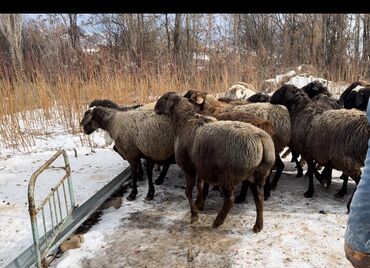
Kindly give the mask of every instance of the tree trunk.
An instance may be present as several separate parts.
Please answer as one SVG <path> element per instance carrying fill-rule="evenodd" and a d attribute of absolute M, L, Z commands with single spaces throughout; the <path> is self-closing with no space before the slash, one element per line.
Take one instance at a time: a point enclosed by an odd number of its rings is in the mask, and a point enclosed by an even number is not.
<path fill-rule="evenodd" d="M 173 36 L 174 48 L 174 55 L 177 57 L 179 55 L 180 47 L 180 28 L 181 18 L 181 14 L 176 14 L 175 17 L 175 22 Z"/>
<path fill-rule="evenodd" d="M 22 49 L 21 50 L 22 44 L 22 19 L 21 14 L 0 14 L 0 32 L 4 37 L 8 44 L 8 50 L 9 56 L 13 66 L 14 70 L 18 71 L 22 71 L 23 67 L 22 62 L 23 62 Z"/>

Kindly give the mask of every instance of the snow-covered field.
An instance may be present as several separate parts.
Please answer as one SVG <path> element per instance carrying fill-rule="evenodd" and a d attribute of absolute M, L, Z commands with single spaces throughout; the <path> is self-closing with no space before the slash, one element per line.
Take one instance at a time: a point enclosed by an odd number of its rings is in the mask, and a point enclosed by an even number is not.
<path fill-rule="evenodd" d="M 139 183 L 139 194 L 136 201 L 126 201 L 127 192 L 123 197 L 123 204 L 118 210 L 112 207 L 104 211 L 100 221 L 84 235 L 85 240 L 80 248 L 68 251 L 50 265 L 57 268 L 72 267 L 239 267 L 352 267 L 343 254 L 343 237 L 347 221 L 346 204 L 348 197 L 343 200 L 334 198 L 335 192 L 340 188 L 341 182 L 336 178 L 341 174 L 336 171 L 334 181 L 330 189 L 323 188 L 315 181 L 316 195 L 311 199 L 304 198 L 303 194 L 307 186 L 307 177 L 296 178 L 294 166 L 286 161 L 286 168 L 277 188 L 272 194 L 271 198 L 265 202 L 264 213 L 264 230 L 256 235 L 252 230 L 255 219 L 255 205 L 249 191 L 247 203 L 236 205 L 232 208 L 224 224 L 217 229 L 212 229 L 211 224 L 224 201 L 218 192 L 212 191 L 207 200 L 205 211 L 200 213 L 200 221 L 190 225 L 189 205 L 184 193 L 184 177 L 180 169 L 174 165 L 170 168 L 169 174 L 163 185 L 157 187 L 154 201 L 146 201 L 147 183 L 143 181 Z M 349 188 L 352 193 L 355 185 L 351 182 Z"/>
<path fill-rule="evenodd" d="M 51 263 L 51 267 L 153 267 L 157 266 L 170 267 L 303 267 L 352 267 L 343 254 L 343 237 L 348 217 L 346 213 L 346 205 L 349 195 L 344 199 L 337 199 L 333 196 L 341 187 L 340 172 L 334 171 L 333 183 L 329 189 L 322 188 L 315 180 L 315 196 L 311 199 L 304 198 L 303 194 L 308 184 L 307 177 L 295 178 L 295 169 L 288 156 L 284 161 L 286 166 L 277 188 L 265 203 L 264 212 L 264 230 L 256 235 L 251 231 L 255 220 L 255 205 L 249 192 L 246 204 L 234 205 L 223 225 L 217 229 L 212 229 L 211 225 L 223 201 L 218 192 L 212 191 L 207 199 L 205 211 L 200 213 L 200 221 L 190 225 L 189 205 L 184 193 L 184 178 L 182 172 L 176 165 L 172 165 L 164 185 L 156 186 L 155 200 L 145 201 L 147 186 L 146 180 L 139 182 L 139 193 L 136 201 L 126 201 L 127 192 L 123 197 L 123 203 L 120 209 L 109 208 L 104 211 L 99 221 L 84 236 L 85 240 L 78 249 L 69 250 Z M 56 126 L 50 130 L 48 135 L 36 137 L 36 143 L 28 154 L 16 153 L 0 144 L 0 266 L 3 267 L 32 244 L 31 226 L 28 213 L 27 192 L 30 175 L 60 148 L 65 149 L 69 157 L 76 200 L 79 205 L 84 202 L 124 169 L 128 164 L 112 150 L 112 146 L 106 146 L 101 132 L 93 133 L 92 138 L 95 149 L 81 145 L 79 136 L 66 133 L 61 127 Z M 38 179 L 36 186 L 36 202 L 46 195 L 63 173 L 53 168 Z M 290 82 L 299 84 L 311 82 L 311 77 L 301 78 L 297 77 Z M 62 167 L 62 157 L 52 165 Z M 354 190 L 354 183 L 349 181 L 349 194 Z"/>
<path fill-rule="evenodd" d="M 70 162 L 76 203 L 81 205 L 84 202 L 128 166 L 119 155 L 114 152 L 111 148 L 99 148 L 105 145 L 102 133 L 93 133 L 93 141 L 97 147 L 93 150 L 89 147 L 83 147 L 77 135 L 73 136 L 64 132 L 61 127 L 55 127 L 47 137 L 40 137 L 36 138 L 36 143 L 29 154 L 14 153 L 10 150 L 2 150 L 0 156 L 0 267 L 4 266 L 26 249 L 32 242 L 31 226 L 28 211 L 27 193 L 28 189 L 28 182 L 32 173 L 48 160 L 59 148 L 63 148 L 67 152 Z M 51 169 L 37 179 L 35 197 L 37 205 L 43 197 L 44 198 L 57 181 L 64 173 L 55 169 Z M 61 157 L 51 165 L 57 167 L 63 166 L 63 158 Z M 75 148 L 77 152 L 77 157 L 75 157 Z"/>

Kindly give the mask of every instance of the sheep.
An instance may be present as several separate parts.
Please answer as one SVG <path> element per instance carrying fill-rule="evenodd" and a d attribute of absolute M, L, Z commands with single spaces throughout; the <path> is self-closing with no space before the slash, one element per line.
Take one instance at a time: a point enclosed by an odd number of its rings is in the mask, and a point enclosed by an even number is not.
<path fill-rule="evenodd" d="M 226 93 L 225 93 L 224 97 L 234 100 L 245 100 L 256 93 L 254 87 L 250 84 L 249 84 L 242 82 L 237 82 L 237 83 L 230 87 Z"/>
<path fill-rule="evenodd" d="M 138 108 L 138 109 L 142 110 L 153 111 L 154 109 L 154 105 L 155 107 L 156 102 L 150 102 L 152 103 L 148 103 Z"/>
<path fill-rule="evenodd" d="M 217 120 L 223 121 L 227 120 L 232 121 L 237 121 L 249 123 L 265 131 L 272 137 L 274 137 L 274 131 L 271 122 L 262 119 L 253 115 L 241 112 L 235 112 L 231 111 L 229 112 L 219 113 L 214 116 Z M 242 184 L 241 190 L 239 195 L 235 197 L 235 203 L 241 203 L 245 201 L 246 197 L 246 193 L 248 189 L 248 185 L 247 181 L 243 181 Z M 264 200 L 267 200 L 270 196 L 270 176 L 268 176 L 264 188 Z M 208 184 L 204 184 L 204 192 L 203 194 L 205 199 L 208 193 Z"/>
<path fill-rule="evenodd" d="M 183 96 L 189 99 L 189 101 L 198 107 L 201 114 L 215 116 L 222 112 L 241 112 L 253 115 L 265 120 L 270 121 L 272 124 L 275 134 L 273 138 L 274 140 L 276 156 L 276 172 L 271 183 L 271 189 L 275 189 L 276 187 L 285 165 L 281 160 L 279 153 L 289 144 L 291 135 L 291 124 L 288 110 L 284 106 L 267 103 L 253 103 L 245 105 L 232 105 L 219 101 L 212 95 L 202 91 L 190 90 Z"/>
<path fill-rule="evenodd" d="M 122 111 L 126 111 L 136 109 L 138 108 L 144 110 L 151 110 L 148 108 L 153 107 L 152 109 L 153 111 L 154 107 L 153 102 L 145 105 L 140 104 L 131 106 L 120 106 L 111 100 L 107 99 L 96 99 L 89 104 L 89 108 L 96 106 L 101 106 L 109 108 L 113 108 Z M 154 182 L 157 186 L 163 183 L 168 171 L 171 161 L 169 161 L 164 164 L 159 176 Z M 113 143 L 113 141 L 110 136 L 105 130 L 104 133 L 104 137 L 106 141 L 106 144 L 109 145 Z M 139 167 L 139 178 L 142 178 L 143 174 L 143 169 L 141 164 Z M 126 160 L 122 154 L 118 151 L 115 145 L 114 144 L 113 149 L 113 150 L 119 154 L 120 154 L 123 159 Z M 155 168 L 159 166 L 156 162 L 154 169 L 156 171 L 160 171 Z"/>
<path fill-rule="evenodd" d="M 224 97 L 219 97 L 218 100 L 222 102 L 234 105 L 243 105 L 251 103 L 250 101 L 246 100 L 235 100 L 230 98 Z"/>
<path fill-rule="evenodd" d="M 247 99 L 247 101 L 255 103 L 256 102 L 269 102 L 270 98 L 271 97 L 267 94 L 260 92 L 261 93 L 257 93 L 251 96 Z"/>
<path fill-rule="evenodd" d="M 265 181 L 275 161 L 274 145 L 271 136 L 264 131 L 248 123 L 229 121 L 219 121 L 215 118 L 201 115 L 196 113 L 196 108 L 186 99 L 173 92 L 167 92 L 158 100 L 154 110 L 159 115 L 170 116 L 175 135 L 175 160 L 185 173 L 186 181 L 186 193 L 191 209 L 191 223 L 198 221 L 198 207 L 203 207 L 202 186 L 204 182 L 221 185 L 224 193 L 224 203 L 211 227 L 216 228 L 222 225 L 233 204 L 233 185 L 240 180 L 247 180 L 253 193 L 257 212 L 256 222 L 252 230 L 257 233 L 263 229 L 263 189 Z M 196 202 L 193 201 L 192 194 L 196 175 L 198 175 L 198 193 Z"/>
<path fill-rule="evenodd" d="M 316 80 L 314 81 L 309 83 L 303 87 L 302 88 L 302 89 L 311 99 L 317 95 L 322 94 L 326 95 L 329 97 L 333 96 L 332 95 L 328 90 L 329 89 L 320 82 L 321 81 Z"/>
<path fill-rule="evenodd" d="M 344 109 L 330 110 L 326 110 L 312 101 L 304 91 L 292 85 L 285 85 L 276 91 L 271 98 L 271 103 L 278 104 L 286 106 L 289 111 L 292 124 L 292 133 L 291 146 L 295 151 L 300 153 L 307 162 L 309 172 L 309 188 L 304 194 L 305 197 L 310 198 L 314 195 L 313 179 L 314 161 L 322 165 L 329 166 L 341 171 L 355 180 L 357 185 L 361 174 L 361 168 L 364 164 L 368 144 L 367 143 L 370 136 L 370 127 L 365 116 L 365 113 L 354 109 L 348 110 Z M 351 198 L 346 207 L 349 208 Z"/>
<path fill-rule="evenodd" d="M 120 155 L 130 163 L 133 185 L 132 190 L 127 198 L 130 202 L 135 199 L 137 194 L 137 179 L 140 165 L 141 165 L 140 159 L 143 158 L 148 162 L 146 168 L 149 186 L 149 189 L 146 198 L 149 200 L 153 199 L 155 191 L 152 179 L 152 172 L 154 163 L 163 163 L 174 162 L 174 137 L 172 125 L 168 118 L 164 116 L 159 116 L 152 111 L 139 110 L 121 111 L 115 109 L 98 106 L 87 109 L 80 123 L 83 128 L 85 134 L 89 135 L 96 130 L 100 128 L 108 132 L 111 137 L 115 141 L 115 145 Z"/>
<path fill-rule="evenodd" d="M 334 107 L 341 107 L 338 103 L 338 105 L 334 104 L 338 101 L 331 99 L 332 94 L 328 91 L 327 87 L 323 85 L 323 83 L 318 80 L 314 81 L 309 83 L 303 87 L 301 89 L 312 99 L 321 103 L 325 106 L 330 102 L 331 106 Z M 298 161 L 298 159 L 299 155 L 298 155 L 294 152 L 292 152 L 292 157 L 291 162 L 295 162 L 296 163 L 296 167 L 298 171 L 297 173 L 297 177 L 301 177 L 303 174 L 303 170 L 301 165 L 304 164 L 304 160 Z M 317 178 L 319 178 L 319 174 L 315 169 L 315 174 Z M 282 157 L 285 158 L 287 153 L 290 152 L 290 148 L 284 155 L 286 155 Z M 326 94 L 327 98 L 323 96 Z M 319 97 L 315 97 L 319 95 L 321 96 Z"/>
<path fill-rule="evenodd" d="M 359 80 L 359 81 L 354 82 L 350 84 L 344 92 L 340 95 L 339 102 L 340 105 L 344 105 L 344 103 L 347 98 L 352 91 L 357 91 L 361 88 L 365 87 L 369 87 L 370 85 L 370 83 L 368 82 L 363 80 Z"/>
<path fill-rule="evenodd" d="M 366 111 L 367 106 L 370 95 L 370 86 L 358 89 L 358 91 L 352 90 L 344 101 L 344 108 L 349 109 L 355 108 L 362 111 Z"/>
<path fill-rule="evenodd" d="M 111 100 L 107 99 L 95 99 L 90 103 L 89 107 L 97 106 L 101 106 L 109 108 L 112 108 L 123 111 L 126 111 L 138 108 L 144 105 L 139 104 L 131 106 L 120 106 Z"/>

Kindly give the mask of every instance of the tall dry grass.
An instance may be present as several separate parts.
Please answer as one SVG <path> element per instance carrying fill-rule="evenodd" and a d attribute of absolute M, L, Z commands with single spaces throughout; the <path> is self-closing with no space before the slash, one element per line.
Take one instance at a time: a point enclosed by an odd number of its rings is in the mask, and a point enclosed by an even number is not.
<path fill-rule="evenodd" d="M 88 69 L 83 72 L 58 72 L 51 79 L 48 73 L 39 71 L 31 79 L 23 73 L 19 74 L 12 81 L 5 79 L 0 83 L 0 134 L 1 143 L 6 147 L 21 152 L 28 152 L 35 144 L 35 137 L 46 135 L 57 125 L 62 125 L 66 132 L 80 135 L 82 144 L 88 145 L 90 141 L 82 134 L 79 123 L 87 106 L 92 100 L 105 98 L 113 100 L 121 105 L 136 104 L 142 104 L 153 101 L 167 91 L 183 92 L 189 89 L 201 89 L 213 92 L 225 91 L 231 84 L 249 77 L 248 82 L 252 80 L 255 75 L 254 70 L 239 66 L 237 64 L 231 65 L 227 69 L 226 65 L 215 64 L 191 69 L 187 71 L 180 68 L 174 71 L 171 65 L 163 65 L 157 68 L 142 68 L 136 71 L 127 71 L 109 66 L 101 66 L 98 74 L 93 70 Z"/>
<path fill-rule="evenodd" d="M 68 65 L 66 69 L 60 64 L 48 62 L 42 66 L 33 61 L 25 64 L 27 68 L 14 76 L 5 76 L 0 82 L 0 145 L 21 152 L 29 152 L 35 144 L 35 138 L 47 135 L 56 126 L 62 126 L 66 133 L 72 133 L 80 136 L 80 140 L 83 145 L 88 145 L 92 142 L 82 133 L 79 123 L 89 103 L 95 99 L 110 99 L 122 105 L 137 104 L 142 104 L 153 101 L 167 91 L 183 92 L 189 89 L 198 89 L 213 92 L 223 92 L 235 82 L 242 81 L 253 84 L 256 88 L 260 88 L 264 80 L 286 72 L 286 68 L 280 68 L 264 58 L 248 57 L 236 54 L 219 54 L 211 55 L 212 61 L 200 64 L 190 60 L 183 60 L 184 64 L 175 64 L 173 59 L 164 57 L 155 62 L 142 62 L 140 69 L 131 63 L 110 58 L 110 54 L 97 56 L 83 56 L 74 61 L 75 65 Z M 325 78 L 323 73 L 319 72 L 319 76 Z M 45 66 L 55 66 L 49 69 Z"/>

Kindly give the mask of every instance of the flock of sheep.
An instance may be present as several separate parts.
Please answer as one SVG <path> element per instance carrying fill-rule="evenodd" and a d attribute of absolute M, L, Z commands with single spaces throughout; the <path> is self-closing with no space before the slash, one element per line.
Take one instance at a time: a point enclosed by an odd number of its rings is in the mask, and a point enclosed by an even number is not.
<path fill-rule="evenodd" d="M 326 87 L 318 81 L 314 81 L 301 88 L 286 84 L 270 95 L 252 92 L 243 82 L 235 84 L 221 99 L 204 91 L 190 90 L 182 95 L 172 92 L 165 93 L 157 102 L 129 107 L 122 107 L 109 100 L 94 100 L 85 114 L 81 122 L 85 134 L 90 134 L 98 129 L 105 130 L 114 141 L 114 150 L 129 162 L 133 181 L 132 190 L 127 199 L 134 200 L 137 194 L 137 179 L 143 175 L 141 159 L 145 159 L 149 188 L 146 199 L 152 200 L 156 191 L 151 177 L 155 163 L 163 166 L 160 175 L 155 184 L 162 184 L 170 164 L 177 163 L 185 173 L 186 183 L 186 193 L 191 209 L 191 223 L 199 220 L 198 211 L 203 210 L 210 183 L 222 189 L 224 197 L 224 203 L 212 226 L 215 228 L 222 225 L 234 202 L 239 203 L 245 201 L 247 191 L 250 187 L 256 205 L 257 215 L 253 231 L 258 232 L 263 229 L 263 201 L 269 198 L 271 189 L 275 188 L 284 169 L 284 164 L 280 157 L 281 152 L 288 146 L 297 167 L 297 176 L 303 176 L 302 164 L 306 161 L 309 186 L 303 196 L 312 197 L 314 193 L 313 179 L 314 175 L 325 187 L 330 187 L 332 168 L 342 171 L 343 186 L 336 195 L 342 197 L 347 193 L 348 176 L 358 183 L 364 163 L 370 134 L 370 127 L 365 115 L 370 92 L 370 84 L 364 81 L 354 82 L 343 92 L 339 99 L 335 99 Z M 239 195 L 234 198 L 234 185 L 242 180 L 242 186 Z M 197 184 L 197 199 L 193 201 L 192 192 Z M 276 173 L 270 182 L 270 175 L 274 168 Z M 323 172 L 318 172 L 323 165 Z M 350 200 L 347 205 L 349 210 Z"/>

